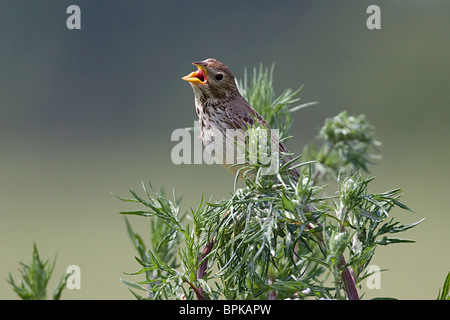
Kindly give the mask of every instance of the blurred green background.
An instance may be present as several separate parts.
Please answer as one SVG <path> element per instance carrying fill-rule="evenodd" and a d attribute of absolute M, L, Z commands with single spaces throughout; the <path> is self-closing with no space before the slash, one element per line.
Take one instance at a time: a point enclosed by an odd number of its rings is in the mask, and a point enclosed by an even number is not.
<path fill-rule="evenodd" d="M 118 201 L 110 193 L 127 196 L 130 187 L 140 190 L 140 181 L 150 179 L 156 188 L 175 189 L 186 211 L 198 204 L 202 192 L 219 200 L 232 189 L 233 177 L 222 168 L 204 165 L 172 165 L 169 152 L 176 143 L 169 140 L 173 129 L 192 126 L 196 118 L 191 87 L 180 77 L 194 70 L 190 62 L 214 56 L 227 64 L 238 78 L 242 78 L 244 69 L 275 63 L 275 88 L 277 93 L 306 84 L 300 95 L 303 102 L 318 100 L 321 104 L 295 113 L 293 138 L 287 143 L 291 152 L 300 152 L 302 146 L 314 139 L 325 118 L 333 116 L 344 110 L 354 114 L 364 113 L 375 126 L 383 157 L 371 171 L 376 178 L 372 191 L 379 192 L 396 187 L 405 188 L 403 200 L 415 213 L 398 210 L 392 214 L 403 222 L 413 222 L 425 217 L 424 223 L 404 234 L 418 243 L 379 247 L 373 263 L 390 270 L 381 274 L 381 290 L 366 290 L 366 298 L 388 296 L 404 299 L 434 299 L 450 268 L 449 241 L 450 210 L 446 204 L 449 195 L 450 81 L 450 1 L 257 1 L 232 1 L 212 3 L 208 1 L 50 1 L 1 1 L 0 18 L 0 299 L 17 298 L 6 281 L 9 271 L 18 279 L 18 261 L 30 262 L 33 242 L 37 243 L 42 257 L 52 258 L 59 253 L 51 290 L 68 265 L 75 264 L 81 267 L 81 290 L 64 290 L 62 299 L 134 299 L 119 279 L 138 280 L 122 273 L 136 271 L 135 252 L 127 236 L 123 217 L 117 212 L 136 208 Z M 366 8 L 371 3 L 381 7 L 381 30 L 368 30 Z M 81 30 L 68 30 L 66 9 L 72 3 L 81 7 Z M 148 235 L 148 220 L 131 216 L 131 224 L 144 235 Z"/>

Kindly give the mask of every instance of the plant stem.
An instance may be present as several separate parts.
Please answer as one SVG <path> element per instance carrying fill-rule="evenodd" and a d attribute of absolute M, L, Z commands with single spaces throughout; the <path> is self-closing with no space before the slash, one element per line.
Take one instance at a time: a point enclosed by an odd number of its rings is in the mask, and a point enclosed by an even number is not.
<path fill-rule="evenodd" d="M 356 286 L 355 277 L 353 271 L 347 267 L 342 272 L 341 277 L 344 285 L 344 289 L 346 293 L 347 298 L 350 300 L 360 300 L 357 290 Z M 337 268 L 340 269 L 341 267 L 346 265 L 345 257 L 341 254 L 340 259 L 337 265 Z M 316 238 L 320 246 L 324 245 L 324 243 L 322 235 L 318 233 L 315 233 Z M 307 228 L 310 229 L 314 229 L 314 226 L 308 223 Z"/>
<path fill-rule="evenodd" d="M 353 270 L 348 267 L 343 270 L 341 277 L 343 282 L 344 287 L 348 300 L 360 300 L 357 290 Z M 340 259 L 340 263 L 338 264 L 338 268 L 342 266 L 345 266 L 346 264 L 345 258 L 341 254 Z"/>
<path fill-rule="evenodd" d="M 198 260 L 199 266 L 197 270 L 197 279 L 202 279 L 206 274 L 207 267 L 208 263 L 208 258 L 204 258 L 211 252 L 214 244 L 214 240 L 211 240 L 205 247 L 202 253 L 198 255 Z M 203 289 L 200 285 L 198 289 L 198 294 L 196 291 L 197 298 L 200 300 L 207 300 L 208 298 L 204 293 Z"/>

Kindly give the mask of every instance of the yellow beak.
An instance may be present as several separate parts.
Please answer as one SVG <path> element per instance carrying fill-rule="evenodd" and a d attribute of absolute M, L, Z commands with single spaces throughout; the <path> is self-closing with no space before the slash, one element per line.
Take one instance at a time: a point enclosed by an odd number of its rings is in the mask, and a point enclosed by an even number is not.
<path fill-rule="evenodd" d="M 184 80 L 194 84 L 205 84 L 207 81 L 207 71 L 205 67 L 203 62 L 194 62 L 193 65 L 197 66 L 198 70 L 191 73 L 181 78 Z"/>

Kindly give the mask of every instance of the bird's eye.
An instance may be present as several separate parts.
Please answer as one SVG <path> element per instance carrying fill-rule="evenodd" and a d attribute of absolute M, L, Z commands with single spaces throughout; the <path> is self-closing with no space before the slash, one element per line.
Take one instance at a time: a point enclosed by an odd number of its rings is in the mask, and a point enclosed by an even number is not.
<path fill-rule="evenodd" d="M 221 80 L 223 79 L 223 74 L 217 74 L 215 77 L 215 79 L 220 81 Z"/>

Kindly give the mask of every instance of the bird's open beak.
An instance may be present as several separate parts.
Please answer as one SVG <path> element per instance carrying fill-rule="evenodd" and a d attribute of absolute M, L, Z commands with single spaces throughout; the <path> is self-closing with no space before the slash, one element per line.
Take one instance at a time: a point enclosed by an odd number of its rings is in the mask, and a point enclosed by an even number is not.
<path fill-rule="evenodd" d="M 206 63 L 204 62 L 193 62 L 192 64 L 196 66 L 197 66 L 198 70 L 191 73 L 181 78 L 184 80 L 194 84 L 205 84 L 207 81 L 207 76 Z"/>

